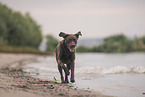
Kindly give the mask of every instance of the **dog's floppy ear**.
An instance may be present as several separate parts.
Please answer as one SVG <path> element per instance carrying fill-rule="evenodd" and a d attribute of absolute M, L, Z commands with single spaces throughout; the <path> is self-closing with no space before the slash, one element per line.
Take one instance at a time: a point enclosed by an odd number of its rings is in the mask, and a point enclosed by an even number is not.
<path fill-rule="evenodd" d="M 79 35 L 82 36 L 81 31 L 80 31 L 74 35 L 78 38 L 79 38 Z"/>
<path fill-rule="evenodd" d="M 59 36 L 64 38 L 68 36 L 69 35 L 63 32 L 60 32 Z"/>

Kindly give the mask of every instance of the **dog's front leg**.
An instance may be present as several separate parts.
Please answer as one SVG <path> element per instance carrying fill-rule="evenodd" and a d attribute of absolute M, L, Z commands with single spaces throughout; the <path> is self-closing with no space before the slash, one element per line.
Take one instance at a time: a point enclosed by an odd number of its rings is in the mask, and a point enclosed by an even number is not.
<path fill-rule="evenodd" d="M 73 84 L 75 82 L 74 75 L 74 61 L 71 65 L 70 63 L 71 73 L 71 79 L 70 79 Z"/>
<path fill-rule="evenodd" d="M 67 67 L 65 67 L 64 63 L 62 63 L 59 59 L 58 62 L 58 69 L 60 73 L 61 77 L 61 82 L 64 83 L 68 82 L 67 76 L 69 75 L 69 71 Z M 62 69 L 64 69 L 65 75 L 65 82 L 64 79 Z"/>
<path fill-rule="evenodd" d="M 67 67 L 66 68 L 64 64 L 61 64 L 61 68 L 65 69 L 64 70 L 65 74 L 65 82 L 62 74 L 61 77 L 62 75 L 61 79 L 63 79 L 62 82 L 63 83 L 69 83 L 68 79 L 69 71 Z M 61 70 L 62 70 L 63 69 L 61 69 Z"/>
<path fill-rule="evenodd" d="M 62 68 L 61 64 L 58 64 L 58 69 L 60 73 L 61 77 L 61 82 L 64 83 L 64 79 L 63 75 Z"/>

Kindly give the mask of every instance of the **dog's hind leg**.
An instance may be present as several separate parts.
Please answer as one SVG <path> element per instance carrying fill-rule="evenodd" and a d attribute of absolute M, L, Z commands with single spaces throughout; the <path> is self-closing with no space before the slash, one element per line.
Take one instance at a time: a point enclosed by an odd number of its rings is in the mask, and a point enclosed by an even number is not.
<path fill-rule="evenodd" d="M 63 65 L 60 66 L 63 68 L 66 75 L 69 75 L 69 71 L 67 67 L 63 64 Z"/>
<path fill-rule="evenodd" d="M 65 75 L 65 83 L 69 83 L 68 79 L 68 75 L 66 73 Z"/>

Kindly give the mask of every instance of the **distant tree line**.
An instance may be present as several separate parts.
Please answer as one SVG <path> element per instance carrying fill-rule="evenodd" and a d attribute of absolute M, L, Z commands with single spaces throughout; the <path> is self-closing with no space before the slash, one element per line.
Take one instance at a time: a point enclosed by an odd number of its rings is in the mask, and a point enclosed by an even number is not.
<path fill-rule="evenodd" d="M 123 34 L 117 34 L 119 35 L 114 35 L 104 38 L 104 42 L 101 45 L 95 46 L 91 48 L 87 48 L 83 46 L 81 46 L 77 47 L 77 52 L 99 52 L 114 53 L 123 53 L 130 52 L 141 51 L 145 51 L 145 36 L 138 38 L 131 39 L 127 37 Z M 58 39 L 51 35 L 47 35 L 47 51 L 52 52 L 54 52 L 57 45 L 59 41 L 58 40 Z"/>
<path fill-rule="evenodd" d="M 92 48 L 87 48 L 83 46 L 79 46 L 77 49 L 77 52 L 100 52 L 115 53 L 123 53 L 128 52 L 141 51 L 145 51 L 145 36 L 138 38 L 130 39 L 125 36 L 126 35 L 120 34 L 119 35 L 115 35 L 105 38 L 103 44 L 99 45 L 100 46 L 95 46 Z"/>
<path fill-rule="evenodd" d="M 0 51 L 15 51 L 13 50 L 14 48 L 16 53 L 17 51 L 21 52 L 24 51 L 23 48 L 24 47 L 28 49 L 24 52 L 26 52 L 29 50 L 31 52 L 37 52 L 37 50 L 33 49 L 31 49 L 31 47 L 37 49 L 40 44 L 42 40 L 42 36 L 41 29 L 40 25 L 37 24 L 35 20 L 33 20 L 29 14 L 30 13 L 25 13 L 27 14 L 23 15 L 19 12 L 16 12 L 1 3 L 0 4 Z M 122 34 L 118 34 L 120 35 L 115 35 L 105 38 L 103 44 L 99 45 L 100 46 L 95 46 L 92 48 L 87 48 L 83 46 L 79 46 L 77 49 L 77 52 L 96 52 L 121 53 L 137 51 L 145 51 L 145 36 L 138 38 L 130 39 L 124 35 Z M 47 38 L 47 51 L 52 52 L 56 51 L 55 50 L 56 45 L 57 47 L 58 42 L 57 38 L 53 37 L 52 35 L 48 35 Z M 19 49 L 15 49 L 17 48 L 15 47 L 22 47 Z M 10 48 L 9 49 L 9 50 L 6 49 Z"/>
<path fill-rule="evenodd" d="M 39 25 L 34 21 L 36 20 L 33 20 L 29 14 L 30 13 L 25 13 L 27 14 L 23 15 L 19 12 L 16 12 L 1 3 L 0 4 L 0 47 L 5 46 L 3 45 L 16 46 L 21 46 L 21 47 L 25 46 L 29 47 L 38 48 L 38 47 L 41 42 L 42 38 L 41 29 Z"/>
<path fill-rule="evenodd" d="M 46 36 L 47 40 L 46 46 L 47 45 L 46 51 L 50 52 L 54 52 L 57 45 L 59 41 L 58 40 L 58 39 L 51 35 L 48 35 Z"/>

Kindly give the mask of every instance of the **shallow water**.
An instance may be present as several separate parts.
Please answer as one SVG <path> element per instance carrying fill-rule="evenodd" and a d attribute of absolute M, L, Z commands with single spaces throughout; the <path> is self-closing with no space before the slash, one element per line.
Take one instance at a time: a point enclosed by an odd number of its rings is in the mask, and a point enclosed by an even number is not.
<path fill-rule="evenodd" d="M 120 97 L 145 97 L 143 94 L 145 91 L 145 53 L 137 53 L 119 54 L 115 54 L 95 53 L 85 53 L 79 54 L 77 52 L 76 56 L 75 75 L 76 81 L 73 85 L 80 88 L 98 91 L 104 94 Z M 60 78 L 59 73 L 57 69 L 57 65 L 54 56 L 49 56 L 47 57 L 40 57 L 38 58 L 34 61 L 29 63 L 24 67 L 25 71 L 29 72 L 34 76 L 44 79 L 53 80 L 54 80 L 55 77 L 60 82 Z"/>

